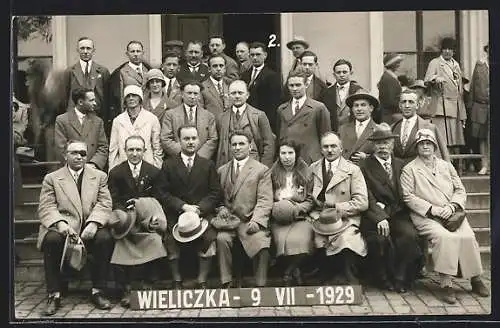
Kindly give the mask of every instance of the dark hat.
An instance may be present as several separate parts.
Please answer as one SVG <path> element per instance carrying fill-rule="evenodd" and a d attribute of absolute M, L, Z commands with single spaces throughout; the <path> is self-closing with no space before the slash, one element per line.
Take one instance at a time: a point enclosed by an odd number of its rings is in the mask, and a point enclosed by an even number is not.
<path fill-rule="evenodd" d="M 456 46 L 456 43 L 454 39 L 450 37 L 446 37 L 442 39 L 441 44 L 441 50 L 446 49 L 452 49 L 454 50 Z"/>
<path fill-rule="evenodd" d="M 184 43 L 182 41 L 178 40 L 169 40 L 164 43 L 165 46 L 172 46 L 183 47 Z"/>
<path fill-rule="evenodd" d="M 424 81 L 419 79 L 418 79 L 409 85 L 409 89 L 412 89 L 421 88 L 425 90 L 427 89 L 427 87 Z"/>
<path fill-rule="evenodd" d="M 68 234 L 66 237 L 61 258 L 60 263 L 60 272 L 64 272 L 67 267 L 80 271 L 83 268 L 87 261 L 87 252 L 83 242 L 81 238 L 77 235 L 72 235 Z"/>
<path fill-rule="evenodd" d="M 119 209 L 112 211 L 111 218 L 109 224 L 110 228 L 110 232 L 114 239 L 118 240 L 124 238 L 135 228 L 137 217 L 135 210 L 128 211 L 124 211 Z"/>
<path fill-rule="evenodd" d="M 383 61 L 384 67 L 389 67 L 394 64 L 398 62 L 400 62 L 404 59 L 402 55 L 395 53 L 389 53 L 384 56 Z"/>
<path fill-rule="evenodd" d="M 294 37 L 291 42 L 290 40 L 287 44 L 287 48 L 291 50 L 293 45 L 296 44 L 301 44 L 303 45 L 305 49 L 307 49 L 309 48 L 309 44 L 305 39 L 304 37 L 298 36 L 294 36 Z"/>
<path fill-rule="evenodd" d="M 293 222 L 295 218 L 295 210 L 296 206 L 293 202 L 287 199 L 283 199 L 273 203 L 271 215 L 274 220 L 278 223 L 283 225 L 287 225 Z"/>
<path fill-rule="evenodd" d="M 489 51 L 489 44 L 490 43 L 486 44 L 483 48 L 484 51 L 487 52 Z"/>
<path fill-rule="evenodd" d="M 345 230 L 349 226 L 348 222 L 343 220 L 337 216 L 337 212 L 335 208 L 326 208 L 321 211 L 318 219 L 312 223 L 312 227 L 315 232 L 322 235 L 332 235 L 337 234 Z"/>
<path fill-rule="evenodd" d="M 390 127 L 387 123 L 383 122 L 376 126 L 371 136 L 367 139 L 373 141 L 378 140 L 382 140 L 386 139 L 395 138 L 399 136 L 397 135 L 392 133 L 391 127 Z"/>
<path fill-rule="evenodd" d="M 208 221 L 204 219 L 200 218 L 198 214 L 193 212 L 185 212 L 180 215 L 178 219 L 178 223 L 173 227 L 172 233 L 174 238 L 178 241 L 182 243 L 186 243 L 194 240 L 201 236 L 204 233 L 208 226 Z"/>
<path fill-rule="evenodd" d="M 364 99 L 368 100 L 372 105 L 375 109 L 379 106 L 379 102 L 377 98 L 371 95 L 368 91 L 363 89 L 359 89 L 357 92 L 351 95 L 346 98 L 346 103 L 351 109 L 353 104 L 354 100 Z"/>

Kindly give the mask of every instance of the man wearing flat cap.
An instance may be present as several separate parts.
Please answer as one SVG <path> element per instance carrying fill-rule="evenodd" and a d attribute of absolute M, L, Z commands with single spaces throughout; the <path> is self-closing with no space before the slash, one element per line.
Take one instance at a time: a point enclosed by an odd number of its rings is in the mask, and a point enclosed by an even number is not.
<path fill-rule="evenodd" d="M 183 50 L 184 44 L 182 41 L 178 40 L 169 40 L 164 44 L 165 46 L 165 53 L 172 52 L 177 54 L 182 61 L 183 54 Z"/>
<path fill-rule="evenodd" d="M 61 294 L 67 287 L 63 281 L 63 275 L 61 261 L 65 239 L 67 235 L 79 236 L 83 241 L 85 247 L 94 257 L 91 269 L 92 290 L 91 301 L 98 309 L 111 309 L 111 304 L 102 291 L 106 288 L 106 283 L 110 258 L 113 251 L 114 243 L 107 226 L 111 213 L 112 202 L 107 184 L 107 177 L 105 173 L 85 163 L 87 155 L 87 146 L 83 141 L 69 140 L 65 152 L 65 166 L 45 176 L 42 184 L 38 209 L 38 216 L 40 220 L 40 226 L 37 243 L 37 248 L 43 252 L 46 285 L 49 296 L 43 315 L 54 315 L 61 306 Z"/>
<path fill-rule="evenodd" d="M 360 229 L 367 243 L 368 248 L 367 265 L 375 281 L 381 288 L 391 291 L 395 290 L 399 293 L 404 293 L 411 285 L 416 275 L 416 270 L 421 252 L 418 243 L 417 233 L 410 219 L 409 212 L 403 201 L 400 179 L 400 175 L 404 162 L 393 156 L 394 141 L 398 136 L 392 133 L 390 126 L 386 123 L 382 123 L 375 128 L 373 134 L 369 138 L 374 144 L 374 153 L 361 162 L 360 167 L 367 184 L 369 208 L 362 215 Z"/>
<path fill-rule="evenodd" d="M 376 115 L 375 120 L 378 122 L 385 122 L 392 125 L 394 119 L 393 115 L 398 113 L 398 108 L 399 96 L 402 90 L 401 84 L 396 73 L 400 66 L 403 59 L 402 55 L 394 53 L 385 54 L 383 61 L 384 65 L 384 72 L 377 85 L 379 91 L 380 109 L 379 114 Z"/>

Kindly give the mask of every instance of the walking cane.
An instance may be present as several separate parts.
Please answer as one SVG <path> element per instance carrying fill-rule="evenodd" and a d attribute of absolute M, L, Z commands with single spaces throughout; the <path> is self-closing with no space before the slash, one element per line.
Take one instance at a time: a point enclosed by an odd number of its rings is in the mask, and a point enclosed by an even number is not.
<path fill-rule="evenodd" d="M 439 83 L 439 87 L 440 87 L 442 103 L 444 118 L 445 129 L 446 141 L 446 145 L 448 146 L 449 139 L 448 137 L 447 122 L 447 118 L 445 105 L 444 90 L 443 83 Z"/>

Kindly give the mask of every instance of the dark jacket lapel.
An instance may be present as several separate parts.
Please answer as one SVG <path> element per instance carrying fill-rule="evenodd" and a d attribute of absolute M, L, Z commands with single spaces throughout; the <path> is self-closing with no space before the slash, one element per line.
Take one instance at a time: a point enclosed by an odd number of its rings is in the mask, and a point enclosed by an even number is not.
<path fill-rule="evenodd" d="M 363 145 L 371 135 L 373 132 L 374 127 L 375 129 L 375 124 L 372 118 L 360 136 L 356 141 L 351 151 L 351 153 L 353 153 Z M 356 121 L 355 123 L 354 121 L 354 127 L 355 125 Z"/>

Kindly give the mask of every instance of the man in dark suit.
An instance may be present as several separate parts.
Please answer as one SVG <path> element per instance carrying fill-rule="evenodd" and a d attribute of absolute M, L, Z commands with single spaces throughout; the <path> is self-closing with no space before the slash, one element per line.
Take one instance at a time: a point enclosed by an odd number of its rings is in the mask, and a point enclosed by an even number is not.
<path fill-rule="evenodd" d="M 214 55 L 209 58 L 208 62 L 210 77 L 206 80 L 202 82 L 203 89 L 201 93 L 202 97 L 201 98 L 202 106 L 210 112 L 217 118 L 228 108 L 230 107 L 230 102 L 228 96 L 228 89 L 230 81 L 225 75 L 226 69 L 226 65 L 224 57 L 220 55 Z"/>
<path fill-rule="evenodd" d="M 247 42 L 241 41 L 243 42 L 238 42 L 235 49 L 235 53 L 238 60 L 239 69 L 239 73 L 240 75 L 252 67 L 252 63 L 250 59 L 249 52 L 249 45 Z"/>
<path fill-rule="evenodd" d="M 341 126 L 339 130 L 339 135 L 344 147 L 343 156 L 347 159 L 358 165 L 359 163 L 373 152 L 373 143 L 368 139 L 374 131 L 376 124 L 373 119 L 372 116 L 373 111 L 378 107 L 379 103 L 377 99 L 361 88 L 360 90 L 346 99 L 346 103 L 353 113 L 354 120 Z"/>
<path fill-rule="evenodd" d="M 306 83 L 307 87 L 306 90 L 306 94 L 308 98 L 320 101 L 319 98 L 320 94 L 322 94 L 327 87 L 325 83 L 315 75 L 318 59 L 316 54 L 311 51 L 307 50 L 302 53 L 300 57 L 301 67 L 302 72 L 306 75 L 307 79 Z M 284 88 L 284 101 L 288 101 L 291 97 L 288 88 Z"/>
<path fill-rule="evenodd" d="M 385 55 L 383 61 L 385 69 L 377 85 L 379 90 L 380 108 L 380 112 L 374 118 L 376 122 L 385 122 L 389 124 L 393 123 L 397 117 L 394 116 L 398 114 L 399 105 L 398 107 L 399 98 L 402 90 L 401 84 L 396 73 L 402 62 L 403 58 L 400 54 L 390 53 Z"/>
<path fill-rule="evenodd" d="M 164 89 L 166 98 L 165 99 L 166 110 L 174 108 L 180 105 L 182 101 L 180 86 L 178 75 L 179 74 L 181 57 L 175 52 L 167 52 L 164 57 L 162 63 L 162 71 L 165 76 L 166 84 Z"/>
<path fill-rule="evenodd" d="M 367 264 L 380 287 L 391 291 L 395 290 L 399 293 L 405 293 L 416 277 L 417 265 L 422 253 L 419 244 L 417 232 L 409 216 L 409 211 L 403 202 L 400 178 L 403 162 L 393 156 L 394 140 L 399 136 L 392 134 L 390 126 L 386 123 L 381 123 L 369 138 L 374 144 L 375 152 L 359 164 L 367 185 L 369 206 L 367 211 L 363 213 L 360 226 L 360 230 L 367 243 L 368 251 Z"/>
<path fill-rule="evenodd" d="M 208 46 L 210 51 L 211 55 L 218 55 L 222 56 L 225 60 L 226 66 L 226 77 L 232 81 L 238 79 L 239 79 L 239 67 L 236 61 L 232 58 L 224 53 L 224 50 L 226 46 L 225 42 L 223 38 L 219 36 L 210 37 Z"/>
<path fill-rule="evenodd" d="M 72 98 L 72 91 L 77 88 L 87 88 L 92 90 L 95 95 L 96 104 L 95 113 L 105 121 L 109 115 L 109 106 L 108 99 L 109 93 L 108 89 L 109 85 L 110 73 L 107 68 L 92 60 L 95 53 L 95 45 L 93 40 L 87 37 L 82 37 L 78 39 L 77 50 L 80 58 L 78 62 L 66 69 L 67 101 L 66 108 L 72 108 L 75 104 Z"/>
<path fill-rule="evenodd" d="M 72 101 L 75 105 L 65 113 L 56 117 L 54 135 L 54 141 L 59 160 L 64 163 L 66 143 L 72 139 L 84 141 L 88 146 L 87 162 L 92 165 L 97 169 L 104 170 L 107 161 L 109 145 L 105 133 L 103 120 L 95 114 L 96 100 L 95 93 L 89 88 L 75 88 L 72 92 Z"/>
<path fill-rule="evenodd" d="M 241 79 L 247 83 L 250 95 L 247 101 L 250 105 L 266 113 L 272 130 L 275 135 L 277 135 L 277 118 L 276 109 L 280 103 L 281 79 L 278 74 L 265 65 L 265 61 L 267 57 L 266 45 L 259 42 L 255 42 L 250 45 L 250 56 L 253 67 L 242 74 L 242 78 Z"/>
<path fill-rule="evenodd" d="M 277 128 L 278 134 L 278 140 L 287 139 L 295 141 L 301 146 L 300 156 L 308 165 L 322 157 L 321 152 L 320 139 L 323 134 L 331 130 L 328 109 L 321 103 L 306 96 L 306 77 L 300 70 L 290 73 L 288 78 L 287 85 L 292 96 L 291 100 L 280 105 L 277 110 L 278 120 L 278 124 Z"/>
<path fill-rule="evenodd" d="M 214 163 L 196 154 L 198 147 L 198 134 L 196 126 L 184 125 L 176 129 L 182 151 L 174 157 L 171 157 L 164 162 L 160 175 L 160 194 L 159 199 L 162 204 L 168 219 L 168 226 L 165 239 L 173 280 L 173 289 L 182 287 L 182 278 L 179 266 L 179 258 L 181 254 L 180 245 L 173 237 L 172 230 L 181 214 L 187 212 L 193 212 L 208 221 L 214 216 L 216 206 L 221 202 L 221 189 Z M 211 266 L 212 258 L 216 252 L 215 240 L 216 236 L 215 232 L 208 228 L 195 248 L 198 254 L 199 262 L 199 272 L 197 280 L 197 288 L 206 289 L 206 280 Z"/>
<path fill-rule="evenodd" d="M 145 281 L 150 285 L 153 281 L 152 269 L 156 275 L 155 260 L 165 257 L 167 254 L 162 242 L 162 236 L 166 229 L 167 223 L 166 218 L 161 206 L 155 198 L 158 197 L 158 177 L 160 170 L 151 164 L 143 160 L 145 145 L 145 140 L 140 136 L 134 135 L 125 139 L 125 149 L 127 156 L 127 160 L 116 166 L 109 173 L 108 183 L 113 205 L 113 215 L 110 221 L 111 231 L 116 240 L 115 247 L 110 262 L 120 268 L 117 272 L 117 281 L 120 282 L 123 294 L 120 303 L 123 307 L 129 307 L 131 284 L 140 280 Z M 116 229 L 114 224 L 121 224 L 130 214 L 136 217 L 133 230 L 124 236 L 121 229 Z M 152 210 L 146 212 L 142 209 L 140 203 Z M 140 289 L 146 286 L 134 286 Z"/>
<path fill-rule="evenodd" d="M 420 96 L 416 90 L 408 89 L 401 93 L 400 98 L 399 105 L 403 118 L 395 122 L 392 126 L 392 131 L 401 137 L 395 139 L 394 152 L 394 156 L 403 160 L 405 164 L 411 161 L 417 156 L 416 133 L 419 129 L 426 128 L 432 130 L 436 137 L 438 144 L 438 148 L 435 153 L 437 156 L 447 161 L 450 161 L 450 157 L 445 138 L 440 133 L 435 125 L 420 117 L 417 113 L 422 103 Z"/>
<path fill-rule="evenodd" d="M 319 94 L 318 101 L 323 102 L 329 111 L 332 129 L 335 132 L 339 131 L 340 126 L 352 119 L 350 109 L 346 104 L 347 97 L 355 93 L 362 88 L 357 82 L 351 79 L 353 71 L 351 62 L 344 59 L 338 59 L 333 66 L 333 74 L 337 82 L 323 90 L 322 94 Z"/>
<path fill-rule="evenodd" d="M 208 66 L 202 63 L 203 54 L 202 45 L 202 41 L 189 41 L 185 53 L 186 63 L 181 65 L 180 70 L 177 76 L 181 84 L 191 80 L 195 80 L 199 82 L 203 82 L 205 80 L 209 77 Z"/>

